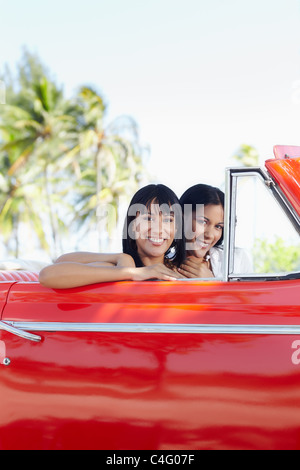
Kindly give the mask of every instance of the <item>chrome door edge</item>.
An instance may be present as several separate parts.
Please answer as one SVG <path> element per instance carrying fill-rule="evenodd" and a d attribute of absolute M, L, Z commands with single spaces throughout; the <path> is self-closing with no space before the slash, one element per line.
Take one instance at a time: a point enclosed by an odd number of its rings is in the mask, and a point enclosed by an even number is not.
<path fill-rule="evenodd" d="M 276 335 L 300 335 L 300 325 L 250 325 L 234 324 L 230 325 L 226 324 L 176 324 L 142 323 L 71 323 L 49 322 L 8 322 L 7 320 L 6 324 L 19 330 L 58 332 L 109 332 L 132 333 L 167 333 L 182 334 L 186 333 L 199 334 L 250 334 L 263 335 L 267 334 Z"/>
<path fill-rule="evenodd" d="M 0 321 L 0 330 L 3 330 L 21 338 L 36 342 L 40 342 L 42 338 L 38 336 L 32 334 L 24 330 L 28 329 L 27 328 L 23 329 L 24 328 L 18 328 L 15 323 L 15 325 L 9 322 L 6 322 Z"/>

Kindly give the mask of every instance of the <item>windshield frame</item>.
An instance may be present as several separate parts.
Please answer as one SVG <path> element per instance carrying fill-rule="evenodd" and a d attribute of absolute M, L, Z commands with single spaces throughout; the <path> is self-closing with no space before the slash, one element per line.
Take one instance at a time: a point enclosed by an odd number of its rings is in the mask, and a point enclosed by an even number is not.
<path fill-rule="evenodd" d="M 233 274 L 235 243 L 237 208 L 237 184 L 238 178 L 254 176 L 259 178 L 271 193 L 283 210 L 300 236 L 300 218 L 294 208 L 269 173 L 258 167 L 251 168 L 232 168 L 226 169 L 225 211 L 224 244 L 224 265 L 223 282 L 237 281 L 282 280 L 300 279 L 300 272 L 263 274 Z"/>

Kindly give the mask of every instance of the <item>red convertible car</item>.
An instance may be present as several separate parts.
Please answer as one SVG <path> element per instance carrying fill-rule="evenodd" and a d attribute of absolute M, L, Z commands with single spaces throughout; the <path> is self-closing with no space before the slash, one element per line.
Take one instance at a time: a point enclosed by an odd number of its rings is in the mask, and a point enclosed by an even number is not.
<path fill-rule="evenodd" d="M 275 146 L 275 157 L 266 161 L 265 168 L 233 168 L 227 170 L 223 277 L 215 280 L 198 279 L 169 282 L 156 281 L 103 283 L 75 289 L 57 290 L 41 287 L 36 273 L 21 271 L 1 271 L 0 279 L 0 449 L 129 449 L 186 450 L 209 449 L 300 449 L 300 259 L 299 252 L 300 216 L 300 148 Z M 235 272 L 235 257 L 239 250 L 247 251 L 252 266 L 248 272 Z"/>

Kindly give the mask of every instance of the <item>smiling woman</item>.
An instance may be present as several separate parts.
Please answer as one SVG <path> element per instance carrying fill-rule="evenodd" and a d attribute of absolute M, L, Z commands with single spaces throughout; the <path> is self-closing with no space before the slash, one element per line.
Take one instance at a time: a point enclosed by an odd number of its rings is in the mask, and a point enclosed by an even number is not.
<path fill-rule="evenodd" d="M 211 278 L 219 275 L 218 269 L 214 269 L 212 255 L 216 253 L 216 247 L 221 246 L 223 240 L 224 220 L 224 194 L 220 189 L 203 184 L 198 184 L 185 191 L 180 200 L 184 215 L 185 227 L 185 233 L 187 241 L 186 250 L 186 259 L 179 269 L 182 274 L 187 277 L 191 277 Z"/>
<path fill-rule="evenodd" d="M 164 264 L 171 268 L 179 267 L 185 256 L 185 248 L 183 234 L 183 224 L 181 207 L 178 199 L 174 192 L 166 186 L 161 184 L 156 185 L 152 184 L 140 189 L 134 196 L 129 206 L 123 230 L 123 252 L 129 254 L 134 260 L 137 267 L 147 266 L 155 261 Z M 173 256 L 171 262 L 169 256 L 172 249 Z"/>
<path fill-rule="evenodd" d="M 225 196 L 223 192 L 218 188 L 203 184 L 198 184 L 188 189 L 182 196 L 180 200 L 184 217 L 185 233 L 187 241 L 186 248 L 186 258 L 184 262 L 178 270 L 183 275 L 188 278 L 205 278 L 222 277 L 223 271 L 223 247 L 222 247 L 224 231 L 224 206 Z M 238 272 L 248 272 L 250 263 L 244 251 L 236 248 L 235 253 L 235 260 Z"/>
<path fill-rule="evenodd" d="M 172 190 L 163 185 L 148 185 L 137 192 L 130 203 L 123 230 L 123 254 L 72 253 L 61 256 L 53 265 L 48 266 L 42 270 L 39 277 L 40 283 L 47 287 L 56 288 L 72 288 L 102 282 L 129 280 L 140 281 L 138 280 L 157 279 L 171 281 L 182 277 L 177 270 L 184 258 L 185 250 L 185 241 L 183 235 L 183 228 L 182 213 L 178 198 Z M 172 258 L 169 257 L 172 248 Z"/>

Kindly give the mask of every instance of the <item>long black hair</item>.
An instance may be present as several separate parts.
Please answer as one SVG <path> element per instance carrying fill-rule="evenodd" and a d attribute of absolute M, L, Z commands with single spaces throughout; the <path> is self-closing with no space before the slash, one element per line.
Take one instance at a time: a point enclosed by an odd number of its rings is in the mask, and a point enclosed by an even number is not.
<path fill-rule="evenodd" d="M 171 264 L 179 267 L 185 258 L 185 246 L 182 211 L 178 197 L 176 195 L 171 189 L 164 185 L 160 184 L 150 184 L 140 189 L 133 197 L 130 203 L 125 220 L 123 231 L 123 252 L 132 256 L 137 267 L 143 267 L 143 264 L 138 254 L 136 241 L 131 235 L 130 228 L 139 211 L 139 206 L 148 208 L 149 210 L 152 203 L 157 204 L 160 206 L 168 205 L 168 207 L 172 207 L 175 219 L 175 235 L 174 240 L 168 251 L 165 254 L 165 262 L 167 266 Z"/>
<path fill-rule="evenodd" d="M 219 188 L 204 184 L 198 184 L 191 187 L 184 192 L 180 199 L 180 203 L 182 208 L 183 214 L 185 210 L 185 205 L 189 205 L 189 207 L 192 211 L 196 211 L 197 205 L 220 205 L 224 208 L 225 194 Z M 216 246 L 222 245 L 223 241 L 223 232 L 221 237 L 215 245 Z"/>

